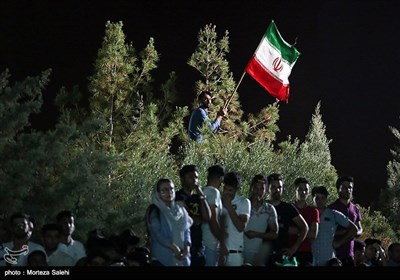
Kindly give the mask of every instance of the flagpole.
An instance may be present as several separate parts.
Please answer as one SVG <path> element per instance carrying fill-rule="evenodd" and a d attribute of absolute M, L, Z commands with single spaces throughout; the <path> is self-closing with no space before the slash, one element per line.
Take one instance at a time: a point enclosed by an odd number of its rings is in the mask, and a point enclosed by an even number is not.
<path fill-rule="evenodd" d="M 227 109 L 227 108 L 231 101 L 235 92 L 236 92 L 244 77 L 246 73 L 246 70 L 245 70 L 242 75 L 235 89 L 228 99 L 224 106 L 223 105 L 223 109 Z M 270 22 L 274 22 L 273 20 Z M 258 48 L 257 46 L 257 48 L 256 51 Z"/>
<path fill-rule="evenodd" d="M 246 73 L 246 71 L 244 71 L 235 89 L 229 97 L 226 103 L 224 104 L 223 109 L 227 109 L 227 108 L 231 101 L 233 97 L 233 96 L 237 90 L 243 79 Z"/>

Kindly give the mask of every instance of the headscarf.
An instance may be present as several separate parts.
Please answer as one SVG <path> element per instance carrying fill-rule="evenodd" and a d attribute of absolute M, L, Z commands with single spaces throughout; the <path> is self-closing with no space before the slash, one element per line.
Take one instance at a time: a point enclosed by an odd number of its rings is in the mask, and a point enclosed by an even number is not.
<path fill-rule="evenodd" d="M 172 232 L 173 241 L 179 248 L 183 249 L 184 245 L 184 231 L 190 228 L 193 223 L 193 221 L 184 207 L 176 203 L 174 199 L 171 202 L 171 207 L 167 206 L 164 201 L 162 201 L 157 190 L 157 185 L 153 187 L 152 198 L 152 203 L 156 205 L 159 209 L 162 214 L 166 217 L 169 227 Z"/>

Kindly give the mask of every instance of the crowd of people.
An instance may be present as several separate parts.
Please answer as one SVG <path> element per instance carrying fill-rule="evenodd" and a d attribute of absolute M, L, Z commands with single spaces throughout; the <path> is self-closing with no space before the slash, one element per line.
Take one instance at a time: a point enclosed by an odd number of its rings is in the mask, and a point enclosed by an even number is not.
<path fill-rule="evenodd" d="M 352 201 L 354 181 L 350 176 L 339 177 L 336 184 L 338 198 L 328 206 L 328 189 L 323 186 L 311 186 L 307 178 L 299 177 L 292 184 L 296 199 L 288 203 L 282 200 L 285 189 L 283 175 L 276 173 L 268 175 L 255 174 L 251 182 L 248 196 L 242 196 L 241 177 L 238 172 L 226 172 L 224 167 L 218 164 L 208 167 L 206 187 L 199 186 L 199 171 L 195 165 L 184 165 L 179 171 L 180 189 L 176 191 L 175 184 L 170 178 L 160 178 L 154 186 L 151 196 L 151 202 L 146 211 L 145 218 L 148 240 L 144 245 L 140 245 L 140 239 L 131 228 L 107 238 L 95 230 L 88 234 L 87 240 L 83 243 L 72 238 L 75 227 L 75 215 L 69 211 L 61 211 L 55 218 L 55 222 L 43 225 L 41 229 L 41 244 L 30 241 L 35 223 L 33 218 L 23 213 L 16 213 L 9 218 L 9 232 L 4 217 L 0 217 L 0 266 L 189 266 L 196 267 L 237 266 L 330 266 L 367 267 L 400 266 L 400 243 L 394 242 L 384 249 L 380 240 L 363 236 L 362 219 L 359 209 Z M 214 134 L 221 124 L 221 120 L 227 115 L 227 108 L 222 108 L 213 122 L 208 117 L 208 109 L 212 102 L 212 94 L 208 91 L 203 91 L 198 95 L 199 107 L 192 112 L 188 127 L 188 136 L 201 144 L 203 140 L 200 129 L 205 122 Z M 8 241 L 8 231 L 11 235 Z"/>
<path fill-rule="evenodd" d="M 86 242 L 75 241 L 72 236 L 75 230 L 75 215 L 69 211 L 61 211 L 55 218 L 54 222 L 41 226 L 41 244 L 31 241 L 35 220 L 27 214 L 15 213 L 9 219 L 9 223 L 2 217 L 0 221 L 1 238 L 0 253 L 0 266 L 185 266 L 199 267 L 232 266 L 261 266 L 268 267 L 289 265 L 294 266 L 364 266 L 369 267 L 400 266 L 400 243 L 394 242 L 384 249 L 380 240 L 363 236 L 362 219 L 359 209 L 351 202 L 354 185 L 354 178 L 346 176 L 339 177 L 336 184 L 338 198 L 331 204 L 327 205 L 329 193 L 323 185 L 311 188 L 310 183 L 306 178 L 299 177 L 292 184 L 296 197 L 294 201 L 288 202 L 282 200 L 285 189 L 283 175 L 275 173 L 268 176 L 256 173 L 251 182 L 248 196 L 240 195 L 241 178 L 238 172 L 226 172 L 222 165 L 213 165 L 208 168 L 206 187 L 199 186 L 199 171 L 195 165 L 185 165 L 180 170 L 180 189 L 176 191 L 174 182 L 168 178 L 159 178 L 152 191 L 151 203 L 148 207 L 145 215 L 148 237 L 147 243 L 141 245 L 140 239 L 131 228 L 108 237 L 103 236 L 95 230 L 89 233 Z"/>

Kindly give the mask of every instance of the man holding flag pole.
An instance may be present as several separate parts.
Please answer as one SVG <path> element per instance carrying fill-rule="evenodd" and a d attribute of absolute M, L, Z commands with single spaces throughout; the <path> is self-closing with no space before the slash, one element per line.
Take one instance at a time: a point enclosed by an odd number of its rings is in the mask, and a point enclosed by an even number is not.
<path fill-rule="evenodd" d="M 224 105 L 218 113 L 216 118 L 212 123 L 208 118 L 208 108 L 211 104 L 212 97 L 210 92 L 204 91 L 197 97 L 200 105 L 197 109 L 192 112 L 188 128 L 188 133 L 190 138 L 200 143 L 202 142 L 202 136 L 199 129 L 204 121 L 207 121 L 210 128 L 213 132 L 216 132 L 221 123 L 222 118 L 227 115 L 229 105 L 232 99 L 247 72 L 251 76 L 269 92 L 273 96 L 278 100 L 288 102 L 289 94 L 289 77 L 292 69 L 300 54 L 300 53 L 294 46 L 287 43 L 280 34 L 273 20 L 272 20 L 268 27 L 266 32 L 252 57 L 248 63 L 235 89 L 227 99 Z"/>

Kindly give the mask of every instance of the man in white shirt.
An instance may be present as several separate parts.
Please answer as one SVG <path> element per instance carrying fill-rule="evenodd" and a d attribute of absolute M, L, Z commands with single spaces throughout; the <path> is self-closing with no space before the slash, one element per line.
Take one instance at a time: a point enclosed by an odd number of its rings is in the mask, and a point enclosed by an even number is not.
<path fill-rule="evenodd" d="M 60 244 L 61 231 L 61 227 L 57 224 L 45 224 L 42 228 L 42 237 L 43 243 L 47 258 L 47 262 L 49 266 L 74 266 L 75 262 L 74 258 L 65 252 L 61 250 L 59 246 Z"/>
<path fill-rule="evenodd" d="M 234 172 L 228 172 L 224 178 L 224 186 L 221 198 L 223 206 L 223 210 L 222 219 L 226 234 L 224 243 L 228 251 L 224 265 L 227 266 L 239 266 L 243 265 L 243 245 L 244 231 L 250 216 L 250 200 L 237 194 L 240 187 L 240 178 L 238 174 Z"/>
<path fill-rule="evenodd" d="M 31 237 L 34 226 L 34 222 L 32 218 L 28 215 L 24 213 L 16 213 L 11 216 L 10 221 L 11 228 L 13 239 L 12 241 L 5 243 L 0 246 L 0 266 L 28 266 L 28 254 L 34 251 L 39 250 L 44 252 L 44 248 L 40 245 L 34 242 L 29 241 Z"/>
<path fill-rule="evenodd" d="M 75 230 L 75 218 L 72 212 L 65 210 L 58 213 L 57 218 L 57 223 L 61 226 L 62 232 L 59 247 L 59 249 L 63 251 L 73 257 L 76 263 L 80 259 L 86 256 L 86 252 L 83 243 L 73 239 L 72 235 Z"/>
<path fill-rule="evenodd" d="M 226 248 L 223 246 L 222 250 L 220 247 L 220 243 L 223 239 L 223 229 L 221 226 L 220 222 L 222 211 L 222 205 L 221 196 L 219 188 L 222 183 L 224 178 L 225 172 L 224 168 L 220 165 L 214 165 L 208 168 L 207 186 L 203 188 L 203 191 L 210 208 L 211 214 L 211 218 L 209 222 L 202 222 L 202 236 L 205 247 L 206 266 L 218 266 L 219 252 L 221 250 L 226 254 Z"/>

